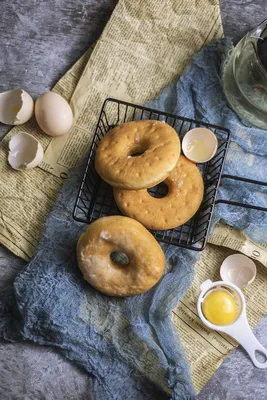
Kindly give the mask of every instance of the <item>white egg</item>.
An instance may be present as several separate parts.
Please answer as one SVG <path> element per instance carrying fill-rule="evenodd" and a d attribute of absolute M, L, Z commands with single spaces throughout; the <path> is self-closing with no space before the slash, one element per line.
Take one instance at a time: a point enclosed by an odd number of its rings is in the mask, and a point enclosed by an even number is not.
<path fill-rule="evenodd" d="M 40 164 L 44 156 L 44 152 L 40 142 L 31 135 L 26 133 L 21 132 L 16 134 L 12 136 L 9 142 L 9 150 L 8 161 L 12 168 L 17 170 L 30 169 L 35 167 Z"/>
<path fill-rule="evenodd" d="M 49 136 L 60 136 L 65 134 L 70 131 L 73 123 L 73 115 L 72 110 L 70 106 L 66 100 L 58 94 L 54 92 L 48 92 L 43 94 L 37 99 L 35 107 L 35 114 L 37 122 L 42 130 Z"/>
<path fill-rule="evenodd" d="M 34 109 L 34 103 L 32 97 L 28 93 L 21 89 L 16 89 L 18 90 L 13 90 L 1 93 L 0 94 L 0 122 L 10 125 L 19 125 L 24 123 L 28 121 L 32 117 Z"/>

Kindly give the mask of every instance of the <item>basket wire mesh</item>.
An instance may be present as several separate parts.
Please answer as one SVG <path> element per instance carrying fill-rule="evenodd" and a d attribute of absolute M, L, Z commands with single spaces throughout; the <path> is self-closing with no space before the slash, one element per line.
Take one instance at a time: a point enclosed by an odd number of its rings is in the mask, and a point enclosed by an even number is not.
<path fill-rule="evenodd" d="M 174 115 L 118 100 L 109 98 L 103 104 L 92 143 L 83 177 L 74 208 L 73 216 L 75 220 L 86 223 L 90 223 L 95 220 L 102 217 L 112 215 L 122 215 L 114 200 L 112 187 L 101 179 L 94 168 L 95 153 L 99 142 L 105 134 L 117 125 L 121 124 L 128 121 L 149 119 L 164 121 L 173 127 L 176 131 L 181 140 L 186 133 L 191 129 L 198 127 L 204 127 L 212 130 L 218 140 L 218 148 L 215 156 L 208 162 L 198 165 L 204 181 L 204 195 L 202 203 L 197 213 L 188 221 L 184 224 L 174 229 L 151 231 L 158 241 L 198 251 L 203 250 L 206 244 L 209 229 L 217 193 L 230 140 L 230 134 L 229 130 L 213 125 Z M 160 184 L 148 190 L 151 196 L 158 197 L 163 197 L 166 191 L 163 185 Z"/>

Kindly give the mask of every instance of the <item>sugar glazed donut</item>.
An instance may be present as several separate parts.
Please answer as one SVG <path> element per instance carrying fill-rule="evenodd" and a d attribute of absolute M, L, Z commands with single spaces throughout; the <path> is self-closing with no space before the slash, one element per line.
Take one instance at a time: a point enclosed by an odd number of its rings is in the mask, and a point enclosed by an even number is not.
<path fill-rule="evenodd" d="M 135 219 L 140 222 L 149 229 L 158 230 L 165 230 L 174 228 L 183 224 L 190 219 L 197 211 L 203 199 L 204 187 L 202 177 L 196 165 L 192 162 L 183 156 L 180 156 L 176 167 L 164 181 L 168 187 L 168 194 L 162 198 L 156 198 L 151 196 L 147 190 L 125 190 L 113 188 L 116 203 L 123 214 Z"/>
<path fill-rule="evenodd" d="M 150 232 L 143 226 L 139 222 L 129 218 L 120 216 L 110 216 L 101 218 L 91 224 L 81 236 L 77 245 L 77 253 L 78 265 L 82 272 L 85 279 L 93 286 L 100 291 L 111 296 L 130 296 L 139 294 L 145 292 L 156 284 L 161 277 L 164 270 L 165 260 L 164 254 L 160 246 Z M 120 252 L 126 254 L 129 261 L 127 265 L 121 265 L 114 262 L 111 258 L 112 252 Z"/>
<path fill-rule="evenodd" d="M 174 168 L 178 160 L 180 153 L 180 140 L 175 130 L 167 124 L 160 121 L 147 120 L 141 121 L 132 121 L 118 126 L 107 133 L 101 140 L 96 152 L 95 166 L 98 173 L 105 181 L 114 187 L 126 189 L 140 189 L 152 187 L 165 179 Z M 140 155 L 134 156 L 138 153 Z"/>

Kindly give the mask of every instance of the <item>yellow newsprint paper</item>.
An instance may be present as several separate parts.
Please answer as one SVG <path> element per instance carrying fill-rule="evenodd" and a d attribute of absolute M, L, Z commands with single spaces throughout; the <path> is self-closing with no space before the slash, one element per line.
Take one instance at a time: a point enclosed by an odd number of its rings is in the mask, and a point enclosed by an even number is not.
<path fill-rule="evenodd" d="M 172 319 L 190 364 L 193 383 L 198 393 L 211 377 L 229 352 L 231 350 L 238 345 L 234 340 L 225 334 L 214 331 L 204 326 L 197 313 L 196 308 L 197 300 L 200 293 L 200 286 L 202 282 L 208 279 L 214 281 L 221 280 L 219 272 L 220 267 L 224 259 L 230 255 L 237 252 L 241 252 L 255 260 L 257 268 L 257 274 L 253 283 L 246 288 L 242 290 L 247 302 L 247 314 L 249 323 L 252 329 L 257 324 L 266 312 L 267 308 L 267 245 L 260 245 L 255 243 L 248 238 L 241 232 L 222 224 L 218 224 L 215 228 L 206 248 L 202 253 L 200 258 L 195 267 L 195 277 L 189 289 L 184 297 L 173 311 L 172 315 Z"/>
<path fill-rule="evenodd" d="M 67 174 L 69 168 L 75 165 L 82 155 L 88 151 L 90 143 L 103 101 L 108 97 L 112 97 L 138 104 L 142 104 L 154 97 L 172 80 L 180 75 L 192 56 L 208 41 L 222 36 L 222 29 L 219 6 L 217 0 L 202 0 L 198 1 L 168 0 L 159 1 L 155 0 L 135 1 L 121 0 L 112 15 L 87 65 L 71 100 L 71 104 L 76 120 L 74 127 L 67 135 L 53 139 L 45 153 L 44 162 L 40 167 L 58 176 Z"/>
<path fill-rule="evenodd" d="M 10 134 L 4 139 L 0 147 L 0 241 L 15 254 L 25 259 L 31 257 L 38 241 L 46 218 L 56 198 L 59 189 L 67 176 L 69 168 L 75 165 L 80 158 L 88 151 L 102 103 L 107 97 L 111 96 L 141 104 L 157 95 L 169 82 L 180 74 L 193 55 L 208 41 L 223 35 L 218 0 L 185 1 L 181 0 L 142 0 L 136 1 L 120 0 L 92 54 L 88 53 L 60 81 L 55 89 L 69 100 L 74 111 L 75 123 L 69 134 L 52 140 L 41 132 L 34 120 L 11 130 L 11 134 L 24 131 L 33 135 L 41 142 L 45 150 L 45 157 L 40 167 L 30 171 L 12 171 L 7 162 L 8 143 Z"/>
<path fill-rule="evenodd" d="M 49 174 L 45 171 L 39 168 L 26 171 L 15 171 L 7 164 L 8 144 L 11 134 L 21 132 L 25 132 L 30 134 L 37 138 L 41 143 L 45 150 L 52 139 L 42 133 L 36 123 L 34 119 L 25 124 L 13 128 L 0 144 L 0 242 L 15 254 L 27 261 L 33 256 L 35 248 L 38 243 L 46 218 L 51 208 L 55 201 L 63 180 L 56 176 Z M 69 101 L 85 66 L 92 51 L 90 48 L 80 59 L 65 75 L 56 85 L 53 90 L 59 93 Z"/>

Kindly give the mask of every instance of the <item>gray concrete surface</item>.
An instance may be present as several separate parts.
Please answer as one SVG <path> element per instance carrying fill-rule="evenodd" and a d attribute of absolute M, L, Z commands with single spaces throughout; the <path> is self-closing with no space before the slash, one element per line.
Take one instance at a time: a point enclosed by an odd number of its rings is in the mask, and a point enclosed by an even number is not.
<path fill-rule="evenodd" d="M 7 0 L 0 0 L 0 92 L 17 88 L 24 88 L 35 98 L 45 91 L 49 90 L 57 81 L 92 44 L 98 39 L 116 4 L 117 0 Z M 0 124 L 0 139 L 10 128 Z"/>
<path fill-rule="evenodd" d="M 39 94 L 50 88 L 99 36 L 117 1 L 113 0 L 0 0 L 0 92 L 14 88 L 24 87 L 36 98 Z M 0 344 L 0 400 L 35 399 L 73 399 L 77 400 L 90 399 L 90 389 L 86 373 L 60 355 L 55 349 L 38 346 L 28 343 L 22 344 Z M 261 400 L 267 398 L 267 371 L 255 369 L 241 348 L 232 352 L 198 396 L 199 400 Z M 267 14 L 267 0 L 221 0 L 221 9 L 225 35 L 233 37 L 234 42 L 238 41 L 244 33 L 262 20 Z M 23 267 L 24 263 L 0 246 L 0 292 L 11 287 L 14 275 Z M 256 330 L 257 338 L 267 347 L 267 317 L 261 321 Z M 10 128 L 0 124 L 0 139 Z"/>

